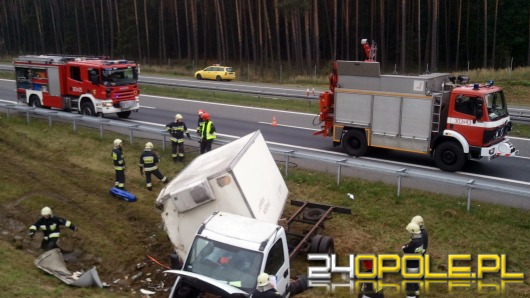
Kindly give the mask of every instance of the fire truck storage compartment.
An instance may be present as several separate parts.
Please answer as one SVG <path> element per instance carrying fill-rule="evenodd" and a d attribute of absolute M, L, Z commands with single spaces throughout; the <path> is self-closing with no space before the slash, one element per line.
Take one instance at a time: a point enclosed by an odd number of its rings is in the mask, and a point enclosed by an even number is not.
<path fill-rule="evenodd" d="M 375 146 L 395 148 L 423 152 L 428 153 L 432 121 L 432 97 L 425 97 L 417 98 L 413 97 L 387 96 L 368 94 L 344 93 L 337 89 L 335 102 L 336 108 L 336 122 L 347 126 L 366 127 L 370 127 L 370 145 Z"/>
<path fill-rule="evenodd" d="M 17 81 L 17 88 L 46 92 L 47 92 L 52 96 L 60 96 L 59 71 L 57 67 L 40 67 L 36 68 L 32 67 L 16 67 Z"/>

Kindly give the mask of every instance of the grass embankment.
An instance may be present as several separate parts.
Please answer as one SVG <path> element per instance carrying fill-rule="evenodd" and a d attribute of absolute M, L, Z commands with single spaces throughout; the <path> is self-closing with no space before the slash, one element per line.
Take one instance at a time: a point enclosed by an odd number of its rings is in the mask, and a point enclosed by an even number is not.
<path fill-rule="evenodd" d="M 0 121 L 0 151 L 2 155 L 0 163 L 0 216 L 4 232 L 0 237 L 1 262 L 0 267 L 0 291 L 7 297 L 138 297 L 130 292 L 146 286 L 143 282 L 125 279 L 136 273 L 136 264 L 146 261 L 145 254 L 166 262 L 170 246 L 162 226 L 159 210 L 155 209 L 154 201 L 162 185 L 155 179 L 155 191 L 148 192 L 137 168 L 137 160 L 145 142 L 138 140 L 132 145 L 126 144 L 124 150 L 128 167 L 126 187 L 140 198 L 134 203 L 127 203 L 108 196 L 108 189 L 114 184 L 114 174 L 110 157 L 114 137 L 128 138 L 107 132 L 102 140 L 97 130 L 82 127 L 74 134 L 69 125 L 56 124 L 50 129 L 46 122 L 33 119 L 28 126 L 23 116 L 7 118 L 2 115 Z M 466 210 L 465 199 L 412 190 L 402 190 L 400 199 L 395 196 L 395 187 L 376 182 L 370 182 L 354 179 L 344 179 L 340 186 L 336 186 L 335 177 L 325 174 L 291 169 L 286 180 L 292 199 L 315 201 L 352 208 L 352 216 L 337 216 L 327 223 L 325 233 L 334 237 L 336 250 L 342 261 L 348 253 L 398 253 L 409 237 L 404 228 L 414 215 L 421 214 L 424 218 L 430 235 L 429 246 L 433 270 L 439 272 L 447 265 L 447 254 L 458 253 L 476 255 L 480 253 L 506 254 L 508 258 L 508 272 L 525 272 L 524 285 L 507 285 L 505 291 L 509 297 L 528 297 L 530 269 L 530 219 L 529 212 L 482 203 L 473 207 L 469 214 Z M 29 241 L 26 230 L 37 218 L 43 205 L 49 205 L 58 215 L 68 218 L 81 228 L 75 238 L 69 230 L 63 232 L 62 247 L 81 251 L 78 263 L 67 264 L 71 270 L 88 269 L 96 265 L 103 281 L 112 285 L 109 289 L 82 289 L 69 287 L 34 267 L 32 260 L 40 253 L 38 239 Z M 174 177 L 184 166 L 170 162 L 170 151 L 160 151 L 161 145 L 155 142 L 155 147 L 162 157 L 161 169 L 164 174 Z M 305 256 L 299 256 L 293 265 L 292 274 L 307 274 Z M 431 286 L 429 297 L 448 297 L 446 286 Z M 454 297 L 474 297 L 478 291 L 458 288 Z M 313 289 L 300 297 L 319 297 L 326 296 L 320 289 Z M 196 148 L 188 146 L 188 161 L 194 157 Z M 385 282 L 399 282 L 398 275 L 389 275 Z M 346 291 L 338 290 L 335 297 L 350 297 Z M 487 282 L 499 283 L 498 275 L 493 275 Z M 156 283 L 160 275 L 153 274 L 149 277 Z M 345 193 L 354 193 L 355 200 L 348 199 Z M 388 289 L 385 296 L 397 296 Z M 167 293 L 162 292 L 155 297 L 165 297 Z M 470 264 L 476 271 L 476 261 Z M 287 207 L 286 216 L 293 210 Z"/>

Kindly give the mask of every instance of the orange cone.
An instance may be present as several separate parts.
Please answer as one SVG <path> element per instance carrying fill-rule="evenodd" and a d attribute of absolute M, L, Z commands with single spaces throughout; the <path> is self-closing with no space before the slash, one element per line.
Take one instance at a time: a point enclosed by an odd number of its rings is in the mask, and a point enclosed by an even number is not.
<path fill-rule="evenodd" d="M 275 116 L 273 116 L 272 122 L 272 126 L 277 126 L 277 121 Z"/>

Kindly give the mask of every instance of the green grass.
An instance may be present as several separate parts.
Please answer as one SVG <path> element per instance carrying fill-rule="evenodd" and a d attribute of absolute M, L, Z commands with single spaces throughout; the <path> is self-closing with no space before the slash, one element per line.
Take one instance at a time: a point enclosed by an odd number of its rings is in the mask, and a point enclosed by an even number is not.
<path fill-rule="evenodd" d="M 56 123 L 50 129 L 46 121 L 34 119 L 27 126 L 24 115 L 8 118 L 0 115 L 0 151 L 3 155 L 0 161 L 0 221 L 4 233 L 0 235 L 0 291 L 7 297 L 138 297 L 134 292 L 147 285 L 140 281 L 131 281 L 130 277 L 138 272 L 136 264 L 147 261 L 145 255 L 150 255 L 167 264 L 171 246 L 163 229 L 159 211 L 153 205 L 162 184 L 155 179 L 153 192 L 147 191 L 137 168 L 137 162 L 145 141 L 136 139 L 134 144 L 126 144 L 124 149 L 127 166 L 126 187 L 138 196 L 138 202 L 127 203 L 108 196 L 108 189 L 115 183 L 110 154 L 113 138 L 125 136 L 108 132 L 101 139 L 97 129 L 79 128 L 75 134 L 69 125 Z M 396 197 L 396 188 L 383 183 L 344 178 L 338 187 L 335 182 L 335 176 L 301 169 L 290 169 L 286 179 L 291 199 L 314 201 L 352 208 L 352 215 L 338 215 L 326 223 L 325 233 L 334 237 L 336 249 L 342 263 L 348 253 L 399 253 L 401 246 L 409 240 L 404 228 L 413 216 L 420 214 L 424 217 L 430 237 L 430 253 L 434 271 L 440 271 L 439 267 L 447 264 L 447 253 L 466 253 L 474 255 L 481 253 L 508 254 L 508 272 L 525 272 L 525 285 L 507 285 L 506 293 L 510 297 L 523 297 L 527 295 L 530 270 L 530 215 L 528 211 L 474 202 L 470 214 L 466 210 L 465 197 L 455 197 L 407 189 L 401 189 L 401 197 Z M 61 240 L 62 247 L 82 251 L 79 262 L 68 264 L 70 270 L 89 269 L 95 264 L 102 280 L 112 285 L 109 289 L 80 289 L 67 286 L 33 266 L 33 258 L 40 253 L 38 238 L 31 241 L 26 236 L 26 229 L 36 220 L 43 205 L 50 205 L 56 214 L 68 218 L 81 228 L 75 238 L 69 230 L 64 231 Z M 161 151 L 161 144 L 155 141 L 155 150 L 163 157 L 159 168 L 167 176 L 176 176 L 184 165 L 170 162 L 170 151 Z M 160 271 L 160 267 L 149 262 L 142 272 L 156 283 L 161 280 L 169 282 Z M 292 275 L 307 274 L 307 263 L 301 254 L 293 264 Z M 447 297 L 445 288 L 434 287 L 428 297 Z M 303 293 L 300 297 L 321 297 L 325 295 L 320 288 Z M 187 161 L 191 160 L 197 153 L 195 146 L 187 146 Z M 453 297 L 474 297 L 477 290 L 466 290 Z M 338 291 L 334 297 L 350 297 L 345 291 Z M 293 213 L 293 207 L 286 206 L 285 217 Z M 388 282 L 399 281 L 398 276 L 390 276 Z M 355 200 L 348 199 L 345 193 L 354 193 Z M 154 297 L 167 297 L 166 292 Z M 498 282 L 496 277 L 487 280 Z M 395 297 L 388 291 L 387 297 Z"/>

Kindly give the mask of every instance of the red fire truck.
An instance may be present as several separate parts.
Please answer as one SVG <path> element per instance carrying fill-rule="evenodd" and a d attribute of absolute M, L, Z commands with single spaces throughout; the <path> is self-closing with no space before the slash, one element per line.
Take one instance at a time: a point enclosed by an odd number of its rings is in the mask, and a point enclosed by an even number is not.
<path fill-rule="evenodd" d="M 445 171 L 458 171 L 463 167 L 467 160 L 490 159 L 500 156 L 513 156 L 518 152 L 506 137 L 512 126 L 503 90 L 491 81 L 485 84 L 468 84 L 469 78 L 464 76 L 456 77 L 446 73 L 435 73 L 416 76 L 394 75 L 380 75 L 380 64 L 375 61 L 375 48 L 368 46 L 363 39 L 367 61 L 335 61 L 330 78 L 330 90 L 320 94 L 320 111 L 318 118 L 323 125 L 322 130 L 316 133 L 331 137 L 335 146 L 342 145 L 343 151 L 352 156 L 363 156 L 370 146 L 431 155 L 437 167 Z"/>
<path fill-rule="evenodd" d="M 88 57 L 49 55 L 24 55 L 14 59 L 17 97 L 19 101 L 34 107 L 54 108 L 66 111 L 76 111 L 84 115 L 99 116 L 115 113 L 121 118 L 128 118 L 132 111 L 138 111 L 140 107 L 139 101 L 138 74 L 138 67 L 134 62 L 125 60 L 112 60 L 106 57 Z"/>

